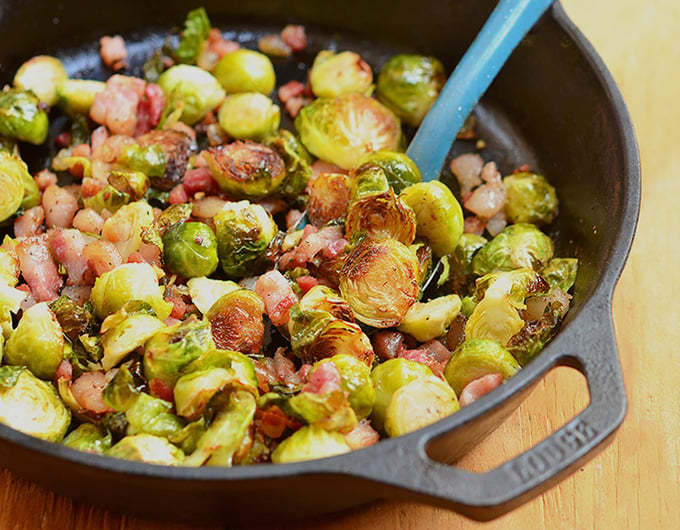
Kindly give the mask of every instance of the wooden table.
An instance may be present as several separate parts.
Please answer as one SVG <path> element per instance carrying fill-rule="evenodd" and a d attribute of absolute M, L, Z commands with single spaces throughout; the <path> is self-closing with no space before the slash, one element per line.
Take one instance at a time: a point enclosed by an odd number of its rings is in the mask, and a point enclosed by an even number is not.
<path fill-rule="evenodd" d="M 680 238 L 675 232 L 680 225 L 680 182 L 677 159 L 680 154 L 680 97 L 680 3 L 676 0 L 562 0 L 566 10 L 603 57 L 618 82 L 629 107 L 638 134 L 643 168 L 643 203 L 636 240 L 614 298 L 614 318 L 629 400 L 629 414 L 612 444 L 604 452 L 558 486 L 506 516 L 483 525 L 451 512 L 413 504 L 382 502 L 348 513 L 294 524 L 276 525 L 272 528 L 341 530 L 351 529 L 510 528 L 680 528 L 680 381 L 680 305 L 676 297 L 680 290 Z M 574 416 L 587 405 L 588 395 L 583 377 L 565 367 L 549 373 L 530 397 L 501 427 L 460 463 L 462 467 L 479 471 L 489 469 L 535 444 Z M 188 527 L 149 522 L 73 503 L 0 469 L 0 530 L 117 528 L 155 530 L 184 529 Z"/>

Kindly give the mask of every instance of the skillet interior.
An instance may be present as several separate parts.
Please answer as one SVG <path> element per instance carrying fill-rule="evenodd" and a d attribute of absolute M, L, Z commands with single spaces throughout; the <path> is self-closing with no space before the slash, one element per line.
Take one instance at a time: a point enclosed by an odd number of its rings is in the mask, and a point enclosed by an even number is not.
<path fill-rule="evenodd" d="M 551 230 L 557 241 L 556 254 L 581 259 L 573 307 L 561 334 L 569 334 L 570 325 L 599 289 L 609 296 L 626 252 L 631 220 L 625 197 L 636 184 L 624 180 L 629 163 L 623 146 L 620 112 L 596 66 L 580 44 L 552 17 L 544 17 L 510 59 L 476 110 L 479 121 L 478 131 L 488 144 L 484 154 L 497 162 L 505 173 L 525 163 L 548 177 L 557 187 L 561 203 L 560 215 Z M 389 494 L 372 485 L 316 470 L 312 464 L 298 467 L 270 466 L 237 470 L 198 470 L 155 468 L 83 455 L 0 428 L 0 461 L 10 469 L 71 496 L 118 509 L 167 518 L 221 520 L 227 515 L 252 519 L 262 498 L 268 498 L 272 512 L 255 518 L 302 516 L 342 508 Z M 410 1 L 381 2 L 331 1 L 322 2 L 203 1 L 214 25 L 235 32 L 232 36 L 251 46 L 261 32 L 277 31 L 287 22 L 305 23 L 311 36 L 308 60 L 317 50 L 329 47 L 359 51 L 375 68 L 397 50 L 436 54 L 451 69 L 492 9 L 494 1 L 477 2 L 421 0 L 416 11 Z M 96 41 L 104 34 L 122 33 L 132 44 L 133 62 L 137 67 L 196 3 L 165 2 L 161 12 L 150 4 L 120 1 L 96 6 L 81 0 L 65 3 L 11 0 L 0 4 L 0 24 L 6 45 L 0 46 L 0 83 L 8 82 L 17 66 L 32 55 L 46 53 L 61 56 L 71 75 L 95 78 L 107 75 L 100 66 Z M 278 80 L 305 79 L 296 59 L 277 64 Z M 399 440 L 390 440 L 381 451 L 370 452 L 388 466 L 390 458 L 401 458 Z M 35 149 L 28 153 L 34 167 L 41 164 L 45 153 Z M 505 389 L 509 397 L 522 384 L 522 372 Z M 473 149 L 471 145 L 458 141 L 451 154 Z M 457 454 L 437 454 L 448 461 Z M 146 491 L 144 502 L 134 499 Z"/>

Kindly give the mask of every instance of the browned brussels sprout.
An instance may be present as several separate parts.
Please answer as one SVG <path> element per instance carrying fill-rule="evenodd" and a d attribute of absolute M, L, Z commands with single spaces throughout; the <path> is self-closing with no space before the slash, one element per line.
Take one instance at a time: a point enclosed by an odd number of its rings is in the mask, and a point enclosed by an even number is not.
<path fill-rule="evenodd" d="M 315 96 L 332 98 L 355 92 L 369 95 L 373 88 L 373 73 L 370 67 L 356 52 L 346 51 L 336 53 L 329 50 L 324 50 L 319 52 L 315 58 L 309 74 L 310 85 Z"/>
<path fill-rule="evenodd" d="M 288 463 L 328 457 L 350 452 L 351 448 L 347 443 L 343 435 L 334 431 L 329 431 L 317 426 L 311 425 L 302 427 L 292 435 L 279 444 L 272 454 L 271 458 L 273 463 Z"/>
<path fill-rule="evenodd" d="M 360 171 L 364 165 L 376 165 L 383 169 L 390 185 L 397 195 L 405 188 L 413 184 L 421 182 L 421 175 L 420 171 L 413 160 L 404 153 L 396 151 L 380 150 L 369 154 L 362 158 L 356 171 Z"/>
<path fill-rule="evenodd" d="M 205 316 L 210 323 L 213 338 L 218 348 L 226 350 L 232 350 L 248 354 L 257 354 L 261 349 L 265 331 L 263 316 L 264 312 L 264 303 L 259 295 L 247 289 L 239 289 L 225 294 L 215 302 Z"/>
<path fill-rule="evenodd" d="M 309 200 L 306 211 L 310 221 L 314 226 L 321 227 L 332 221 L 345 221 L 350 200 L 349 178 L 347 175 L 334 173 L 322 173 L 315 178 L 309 185 Z"/>
<path fill-rule="evenodd" d="M 196 151 L 196 145 L 193 139 L 186 133 L 173 129 L 157 129 L 140 136 L 138 140 L 139 148 L 135 146 L 126 148 L 128 164 L 133 168 L 148 175 L 154 187 L 163 190 L 169 190 L 180 183 L 185 172 L 190 158 Z"/>

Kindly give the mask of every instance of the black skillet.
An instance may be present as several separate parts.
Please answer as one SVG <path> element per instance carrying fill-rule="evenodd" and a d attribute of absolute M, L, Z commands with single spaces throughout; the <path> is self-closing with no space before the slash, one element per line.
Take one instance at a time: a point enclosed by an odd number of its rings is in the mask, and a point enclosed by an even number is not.
<path fill-rule="evenodd" d="M 115 510 L 174 521 L 232 523 L 290 519 L 335 511 L 383 498 L 423 502 L 452 509 L 481 521 L 497 517 L 553 486 L 605 448 L 625 416 L 626 400 L 611 318 L 612 293 L 630 248 L 639 211 L 640 189 L 639 160 L 633 128 L 620 95 L 608 71 L 589 44 L 556 3 L 517 48 L 475 111 L 480 136 L 488 143 L 482 155 L 497 161 L 504 172 L 526 163 L 546 175 L 559 191 L 561 213 L 551 229 L 559 256 L 578 256 L 580 265 L 572 308 L 559 334 L 533 362 L 498 389 L 459 412 L 427 428 L 346 455 L 296 464 L 194 469 L 146 465 L 85 454 L 35 439 L 0 425 L 0 463 L 13 472 L 70 497 Z M 309 52 L 276 65 L 279 82 L 305 78 L 304 65 L 320 48 L 355 49 L 376 68 L 394 52 L 405 51 L 434 54 L 452 69 L 492 10 L 495 2 L 466 0 L 375 1 L 211 0 L 203 2 L 213 23 L 250 47 L 263 32 L 276 31 L 289 22 L 306 24 L 310 38 Z M 4 0 L 0 4 L 0 82 L 9 82 L 20 62 L 42 52 L 62 57 L 71 75 L 100 79 L 107 75 L 98 59 L 97 40 L 104 34 L 122 33 L 131 44 L 133 74 L 172 27 L 180 25 L 187 11 L 200 5 L 178 1 L 93 3 L 88 1 Z M 474 474 L 446 464 L 465 454 L 518 406 L 548 370 L 566 364 L 585 374 L 591 399 L 587 409 L 539 444 L 488 473 Z M 42 163 L 44 152 L 25 149 L 34 169 Z M 456 142 L 449 156 L 473 149 L 464 142 Z"/>

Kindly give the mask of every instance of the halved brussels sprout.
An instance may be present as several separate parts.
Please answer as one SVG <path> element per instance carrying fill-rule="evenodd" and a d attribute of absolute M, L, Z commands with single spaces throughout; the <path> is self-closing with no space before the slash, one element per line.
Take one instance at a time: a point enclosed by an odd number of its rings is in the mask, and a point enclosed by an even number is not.
<path fill-rule="evenodd" d="M 520 370 L 520 366 L 515 359 L 503 346 L 492 340 L 481 338 L 471 338 L 463 342 L 453 353 L 444 370 L 444 376 L 458 396 L 468 383 L 485 375 L 493 373 L 501 373 L 504 379 L 510 378 Z"/>
<path fill-rule="evenodd" d="M 216 108 L 225 97 L 225 91 L 215 77 L 210 73 L 196 66 L 184 64 L 180 64 L 171 67 L 160 75 L 157 82 L 163 91 L 167 100 L 171 100 L 176 95 L 181 101 L 182 110 L 180 119 L 188 125 L 192 125 L 199 121 L 209 112 Z"/>
<path fill-rule="evenodd" d="M 504 207 L 504 212 L 508 220 L 513 223 L 550 224 L 556 215 L 558 203 L 555 189 L 542 175 L 526 172 L 521 172 L 506 177 L 502 180 L 507 192 L 506 201 Z"/>
<path fill-rule="evenodd" d="M 239 390 L 230 393 L 228 404 L 218 412 L 212 422 L 198 440 L 196 446 L 196 450 L 186 458 L 185 464 L 191 466 L 207 465 L 212 466 L 231 466 L 234 455 L 240 446 L 255 415 L 256 405 L 255 398 L 251 392 Z"/>
<path fill-rule="evenodd" d="M 219 108 L 218 119 L 221 128 L 232 138 L 244 140 L 261 140 L 277 132 L 280 124 L 280 108 L 272 102 L 270 98 L 258 92 L 244 92 L 228 96 Z"/>
<path fill-rule="evenodd" d="M 59 83 L 67 79 L 68 75 L 59 59 L 55 57 L 44 55 L 39 55 L 32 58 L 22 64 L 16 72 L 13 80 L 13 84 L 16 88 L 32 91 L 38 98 L 43 103 L 49 106 L 55 105 L 57 101 L 57 97 L 56 88 Z"/>
<path fill-rule="evenodd" d="M 461 305 L 461 301 L 458 295 L 452 293 L 451 295 L 441 296 L 424 303 L 417 302 L 410 308 L 397 328 L 398 329 L 410 335 L 420 342 L 426 342 L 432 339 L 443 336 L 454 319 L 460 311 Z"/>
<path fill-rule="evenodd" d="M 221 280 L 203 277 L 191 278 L 187 283 L 188 291 L 193 303 L 199 310 L 202 314 L 206 314 L 212 305 L 226 293 L 242 288 L 237 283 L 229 280 Z"/>
<path fill-rule="evenodd" d="M 345 221 L 350 200 L 350 192 L 349 185 L 350 179 L 347 175 L 334 173 L 320 173 L 309 185 L 309 199 L 306 211 L 311 224 L 317 227 L 321 227 L 334 220 Z"/>
<path fill-rule="evenodd" d="M 202 416 L 211 398 L 226 385 L 234 381 L 234 372 L 225 368 L 217 367 L 212 367 L 202 370 L 194 371 L 179 378 L 173 390 L 174 398 L 177 414 L 191 421 L 197 419 Z"/>
<path fill-rule="evenodd" d="M 312 160 L 309 154 L 298 138 L 289 131 L 284 129 L 280 129 L 277 134 L 269 137 L 264 140 L 264 144 L 275 149 L 281 157 L 284 162 L 286 170 L 286 176 L 276 189 L 276 195 L 281 197 L 286 200 L 297 200 L 306 187 L 312 173 L 311 166 Z"/>
<path fill-rule="evenodd" d="M 295 120 L 295 126 L 300 135 L 301 141 L 310 152 L 319 158 L 348 170 L 356 166 L 361 158 L 371 152 L 386 149 L 395 151 L 400 149 L 402 142 L 402 134 L 400 121 L 391 111 L 374 99 L 357 93 L 353 93 L 335 98 L 319 98 L 301 109 Z"/>
<path fill-rule="evenodd" d="M 107 456 L 127 460 L 152 464 L 173 466 L 182 465 L 185 459 L 184 454 L 181 450 L 169 442 L 167 438 L 144 433 L 124 437 L 104 453 Z"/>
<path fill-rule="evenodd" d="M 33 374 L 43 379 L 52 379 L 59 365 L 64 357 L 64 341 L 62 329 L 56 317 L 45 302 L 41 302 L 32 306 L 25 310 L 16 328 L 7 341 L 4 348 L 4 358 L 7 365 L 25 366 L 29 368 Z"/>
<path fill-rule="evenodd" d="M 415 212 L 416 220 L 416 235 L 425 238 L 429 241 L 435 256 L 443 256 L 453 253 L 463 232 L 463 214 L 461 206 L 449 188 L 444 184 L 438 181 L 428 181 L 414 184 L 406 188 L 401 192 L 400 197 Z"/>
<path fill-rule="evenodd" d="M 387 435 L 391 437 L 400 436 L 424 427 L 456 412 L 460 408 L 456 394 L 450 385 L 433 375 L 420 377 L 402 386 L 395 391 L 386 410 L 384 426 Z"/>
<path fill-rule="evenodd" d="M 437 58 L 412 54 L 398 54 L 389 59 L 381 68 L 377 78 L 376 95 L 380 101 L 388 107 L 405 122 L 411 125 L 418 126 L 440 93 L 446 81 L 446 74 L 443 64 Z"/>
<path fill-rule="evenodd" d="M 137 138 L 138 144 L 126 147 L 124 151 L 123 161 L 138 171 L 142 171 L 149 176 L 154 187 L 161 190 L 169 191 L 180 183 L 189 163 L 191 157 L 196 151 L 197 147 L 194 139 L 186 132 L 174 129 L 155 129 Z"/>
<path fill-rule="evenodd" d="M 64 446 L 81 451 L 96 454 L 104 454 L 112 445 L 112 435 L 108 430 L 97 425 L 89 423 L 83 423 L 66 436 L 61 442 Z"/>
<path fill-rule="evenodd" d="M 511 271 L 488 274 L 478 279 L 476 299 L 482 299 L 474 308 L 466 323 L 465 332 L 467 338 L 485 338 L 493 340 L 503 346 L 507 345 L 510 338 L 521 330 L 524 325 L 524 321 L 517 310 L 526 308 L 524 301 L 528 296 L 547 292 L 549 287 L 546 281 L 537 273 L 530 269 L 518 269 Z"/>
<path fill-rule="evenodd" d="M 253 361 L 248 357 L 242 353 L 228 350 L 212 349 L 207 352 L 183 369 L 183 373 L 191 373 L 195 371 L 206 370 L 212 368 L 223 368 L 229 370 L 233 373 L 233 383 L 246 389 L 257 395 L 258 382 Z"/>
<path fill-rule="evenodd" d="M 177 274 L 187 279 L 212 275 L 219 263 L 217 251 L 217 239 L 211 228 L 203 222 L 185 222 L 171 227 L 162 235 L 164 263 L 170 272 Z"/>
<path fill-rule="evenodd" d="M 152 266 L 147 263 L 125 263 L 101 275 L 95 282 L 90 297 L 95 313 L 99 318 L 103 319 L 119 310 L 129 301 L 136 300 L 148 303 L 153 309 L 159 319 L 163 320 L 169 316 L 173 307 L 171 303 L 165 301 L 155 271 Z"/>
<path fill-rule="evenodd" d="M 320 365 L 324 363 L 331 362 L 336 366 L 341 376 L 341 386 L 347 393 L 347 397 L 359 420 L 367 418 L 372 411 L 375 400 L 375 390 L 371 377 L 371 371 L 368 365 L 364 362 L 352 355 L 346 354 L 337 354 L 329 358 L 323 359 L 314 366 Z"/>
<path fill-rule="evenodd" d="M 578 258 L 553 258 L 540 272 L 542 277 L 547 281 L 551 288 L 557 287 L 566 293 L 575 284 L 578 267 Z"/>
<path fill-rule="evenodd" d="M 373 88 L 373 73 L 370 66 L 356 52 L 346 51 L 336 53 L 329 50 L 324 50 L 317 53 L 309 73 L 309 80 L 314 96 L 332 98 L 356 92 L 369 96 Z"/>
<path fill-rule="evenodd" d="M 271 459 L 273 463 L 289 463 L 328 457 L 350 452 L 351 450 L 343 435 L 334 431 L 328 431 L 318 426 L 310 425 L 301 428 L 279 444 L 272 454 Z"/>
<path fill-rule="evenodd" d="M 212 305 L 206 316 L 210 324 L 213 338 L 218 348 L 228 350 L 232 350 L 248 354 L 256 354 L 260 352 L 265 333 L 265 329 L 263 316 L 264 312 L 264 303 L 261 297 L 253 291 L 246 289 L 238 289 L 224 295 Z"/>
<path fill-rule="evenodd" d="M 375 400 L 371 416 L 371 423 L 378 430 L 384 432 L 384 425 L 388 407 L 393 396 L 396 391 L 410 382 L 422 377 L 433 375 L 429 367 L 420 363 L 401 358 L 395 358 L 386 361 L 374 367 L 371 373 L 371 379 L 375 388 Z"/>
<path fill-rule="evenodd" d="M 207 162 L 213 177 L 220 187 L 232 197 L 239 198 L 260 199 L 275 192 L 287 175 L 284 161 L 274 148 L 248 141 L 238 141 L 228 144 L 210 148 L 202 154 Z"/>
<path fill-rule="evenodd" d="M 67 79 L 56 85 L 57 105 L 67 114 L 71 116 L 80 114 L 85 115 L 89 115 L 90 110 L 97 94 L 105 90 L 106 84 L 102 81 L 79 79 Z"/>
<path fill-rule="evenodd" d="M 23 171 L 26 171 L 26 167 L 22 160 L 17 156 L 4 151 L 0 151 L 0 189 L 2 189 L 2 194 L 0 194 L 0 223 L 13 215 L 21 206 L 24 196 L 24 180 L 22 176 Z"/>
<path fill-rule="evenodd" d="M 347 432 L 354 428 L 358 423 L 356 415 L 349 403 L 346 394 L 342 389 L 323 393 L 307 392 L 301 392 L 289 398 L 287 407 L 293 414 L 307 424 L 316 426 L 328 431 L 334 431 Z"/>
<path fill-rule="evenodd" d="M 410 249 L 398 241 L 387 239 L 377 240 L 365 239 L 349 252 L 340 271 L 340 281 L 339 286 L 342 297 L 350 304 L 357 319 L 366 324 L 381 328 L 391 327 L 399 324 L 409 309 L 417 300 L 419 292 L 418 280 L 420 276 L 418 259 Z"/>
<path fill-rule="evenodd" d="M 254 274 L 269 244 L 278 231 L 278 227 L 268 212 L 260 204 L 255 204 L 245 201 L 227 203 L 223 208 L 214 218 L 218 247 L 218 253 L 222 269 L 229 278 L 240 278 Z"/>
<path fill-rule="evenodd" d="M 148 381 L 156 379 L 163 380 L 171 389 L 181 375 L 184 368 L 214 347 L 209 322 L 205 320 L 200 320 L 193 315 L 174 325 L 163 329 L 154 334 L 146 343 L 144 349 L 144 374 Z"/>
<path fill-rule="evenodd" d="M 308 346 L 297 354 L 306 362 L 313 362 L 325 358 L 343 354 L 349 355 L 370 366 L 374 359 L 374 352 L 369 338 L 357 324 L 337 319 L 333 319 L 325 325 Z"/>
<path fill-rule="evenodd" d="M 2 366 L 0 370 L 0 422 L 23 433 L 49 441 L 58 442 L 63 438 L 71 422 L 71 415 L 69 410 L 62 402 L 55 388 L 51 383 L 41 380 L 24 367 L 12 366 Z"/>
<path fill-rule="evenodd" d="M 228 94 L 247 92 L 257 92 L 268 95 L 273 91 L 276 83 L 276 77 L 272 62 L 267 56 L 257 51 L 242 48 L 225 55 L 219 60 L 213 71 L 216 78 Z"/>
<path fill-rule="evenodd" d="M 369 165 L 377 166 L 383 169 L 390 185 L 397 195 L 405 188 L 413 184 L 419 183 L 422 179 L 420 171 L 413 160 L 405 154 L 397 151 L 384 150 L 381 150 L 368 154 L 360 160 L 357 171 L 361 171 L 362 167 Z"/>
<path fill-rule="evenodd" d="M 49 123 L 48 115 L 39 105 L 40 101 L 36 95 L 30 91 L 13 88 L 8 90 L 0 92 L 0 136 L 10 137 L 36 145 L 44 143 L 47 138 Z"/>
<path fill-rule="evenodd" d="M 121 362 L 127 355 L 141 346 L 157 332 L 165 327 L 164 323 L 156 317 L 143 311 L 128 312 L 124 306 L 118 311 L 105 319 L 102 325 L 100 342 L 104 353 L 101 363 L 105 370 L 109 370 Z"/>
<path fill-rule="evenodd" d="M 538 270 L 544 267 L 553 256 L 554 246 L 552 239 L 541 231 L 534 225 L 526 223 L 519 223 L 508 226 L 493 238 L 489 243 L 479 250 L 473 259 L 474 272 L 480 276 L 497 271 L 508 271 L 520 268 L 527 268 Z"/>
<path fill-rule="evenodd" d="M 112 242 L 121 255 L 122 259 L 126 261 L 131 253 L 140 250 L 142 243 L 142 230 L 146 227 L 152 227 L 154 222 L 154 216 L 153 209 L 144 199 L 121 206 L 111 217 L 105 220 L 102 231 L 102 237 L 107 240 Z"/>
<path fill-rule="evenodd" d="M 143 433 L 151 434 L 157 436 L 167 437 L 177 433 L 183 428 L 184 424 L 177 416 L 172 413 L 172 404 L 162 399 L 156 398 L 144 393 L 140 393 L 130 408 L 124 411 L 128 422 L 127 435 L 133 435 Z"/>

